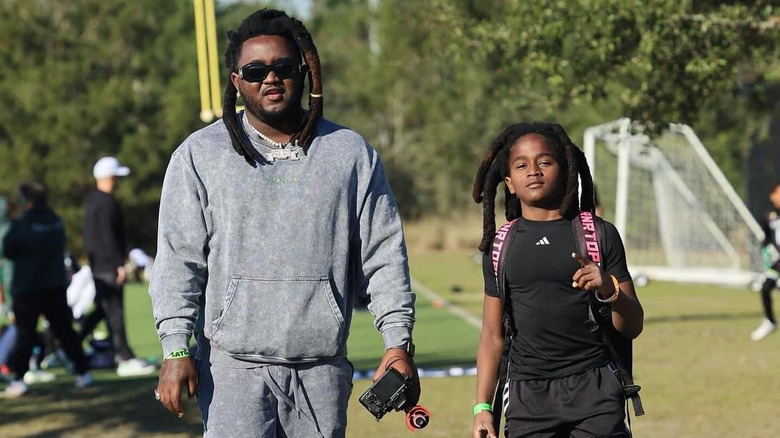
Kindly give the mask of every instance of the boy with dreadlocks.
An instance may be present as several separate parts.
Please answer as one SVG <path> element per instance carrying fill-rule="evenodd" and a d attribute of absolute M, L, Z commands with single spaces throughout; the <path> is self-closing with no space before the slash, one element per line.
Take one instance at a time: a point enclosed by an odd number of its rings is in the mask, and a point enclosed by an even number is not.
<path fill-rule="evenodd" d="M 627 267 L 621 239 L 615 227 L 605 222 L 606 241 L 601 266 L 576 253 L 576 239 L 572 222 L 582 210 L 594 212 L 593 185 L 584 154 L 571 141 L 560 125 L 547 123 L 519 123 L 508 127 L 497 137 L 484 157 L 476 176 L 473 193 L 474 201 L 483 203 L 483 236 L 479 249 L 484 253 L 483 266 L 485 289 L 482 332 L 477 359 L 477 390 L 472 431 L 473 438 L 498 436 L 494 421 L 502 412 L 490 412 L 505 340 L 504 316 L 510 321 L 509 370 L 508 388 L 500 388 L 506 401 L 506 437 L 628 437 L 629 433 L 624 424 L 624 397 L 622 384 L 614 373 L 604 343 L 583 324 L 589 319 L 589 293 L 610 305 L 613 326 L 627 338 L 635 338 L 642 330 L 643 310 L 636 296 Z M 506 268 L 503 272 L 505 299 L 500 298 L 491 252 L 495 231 L 495 201 L 498 185 L 504 181 L 506 219 L 518 221 L 504 259 Z M 578 202 L 578 188 L 583 198 Z"/>
<path fill-rule="evenodd" d="M 158 251 L 150 285 L 154 314 L 164 356 L 155 397 L 174 414 L 182 416 L 181 387 L 191 396 L 196 394 L 206 437 L 344 437 L 353 368 L 345 356 L 355 294 L 370 296 L 370 308 L 386 349 L 374 378 L 391 367 L 413 379 L 406 406 L 414 406 L 419 396 L 419 382 L 413 358 L 414 295 L 411 291 L 406 250 L 397 206 L 377 152 L 357 133 L 323 119 L 320 62 L 310 35 L 302 23 L 280 11 L 263 9 L 248 16 L 230 36 L 225 58 L 229 73 L 222 120 L 192 134 L 172 155 L 163 185 L 159 219 Z M 305 78 L 308 74 L 310 95 L 308 112 L 300 106 Z M 241 96 L 247 110 L 235 113 L 237 93 Z M 193 333 L 198 345 L 192 359 L 188 343 Z"/>

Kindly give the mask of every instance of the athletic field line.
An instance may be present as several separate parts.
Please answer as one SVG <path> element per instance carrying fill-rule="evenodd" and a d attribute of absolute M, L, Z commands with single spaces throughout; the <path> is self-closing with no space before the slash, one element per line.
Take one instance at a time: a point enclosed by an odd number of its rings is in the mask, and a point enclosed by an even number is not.
<path fill-rule="evenodd" d="M 457 316 L 468 323 L 468 324 L 481 330 L 482 323 L 481 319 L 473 315 L 459 307 L 449 302 L 435 292 L 413 278 L 411 278 L 411 285 L 412 289 L 415 293 L 419 293 L 435 303 L 440 303 L 442 308 Z"/>

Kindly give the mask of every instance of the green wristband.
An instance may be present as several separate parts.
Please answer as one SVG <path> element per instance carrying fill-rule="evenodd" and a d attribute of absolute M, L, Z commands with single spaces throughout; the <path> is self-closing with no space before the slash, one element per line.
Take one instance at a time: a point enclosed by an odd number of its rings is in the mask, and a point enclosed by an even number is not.
<path fill-rule="evenodd" d="M 477 403 L 473 408 L 473 412 L 475 416 L 479 414 L 481 412 L 486 410 L 491 412 L 492 408 L 491 404 L 483 402 L 484 403 Z"/>
<path fill-rule="evenodd" d="M 188 349 L 180 349 L 178 350 L 173 351 L 164 359 L 175 359 L 187 357 L 191 357 Z"/>

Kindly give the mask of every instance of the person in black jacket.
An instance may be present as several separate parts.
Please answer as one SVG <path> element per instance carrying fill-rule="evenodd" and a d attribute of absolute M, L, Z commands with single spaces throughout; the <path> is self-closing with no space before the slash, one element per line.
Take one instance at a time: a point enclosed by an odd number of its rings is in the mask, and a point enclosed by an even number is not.
<path fill-rule="evenodd" d="M 2 395 L 6 397 L 19 397 L 28 391 L 22 376 L 29 370 L 29 361 L 37 336 L 36 329 L 39 317 L 43 314 L 68 357 L 73 363 L 77 374 L 76 387 L 83 387 L 92 383 L 92 376 L 88 372 L 88 364 L 79 339 L 72 326 L 72 313 L 67 303 L 66 290 L 67 285 L 64 259 L 65 249 L 65 233 L 62 220 L 47 206 L 46 189 L 40 183 L 27 183 L 19 187 L 21 217 L 13 222 L 10 229 L 3 239 L 3 252 L 5 257 L 13 261 L 13 274 L 11 286 L 12 307 L 15 317 L 17 329 L 17 342 L 12 365 L 16 378 L 5 390 Z"/>
<path fill-rule="evenodd" d="M 765 235 L 764 240 L 761 245 L 761 253 L 765 266 L 764 279 L 760 291 L 762 306 L 765 316 L 761 323 L 751 334 L 751 340 L 760 341 L 775 331 L 777 326 L 772 300 L 772 292 L 775 288 L 780 277 L 780 181 L 773 183 L 769 193 L 769 199 L 772 205 L 771 210 L 761 219 L 760 223 Z"/>
<path fill-rule="evenodd" d="M 97 188 L 86 196 L 85 211 L 84 240 L 85 247 L 94 278 L 96 293 L 95 300 L 98 306 L 94 312 L 86 316 L 83 322 L 81 333 L 82 339 L 89 335 L 100 321 L 105 317 L 114 350 L 117 372 L 121 376 L 147 375 L 156 372 L 156 367 L 136 358 L 128 343 L 125 327 L 123 297 L 123 286 L 127 278 L 127 274 L 124 265 L 126 250 L 123 219 L 120 206 L 113 193 L 117 186 L 120 177 L 127 176 L 130 172 L 129 168 L 121 165 L 115 157 L 104 157 L 97 161 L 93 168 Z"/>

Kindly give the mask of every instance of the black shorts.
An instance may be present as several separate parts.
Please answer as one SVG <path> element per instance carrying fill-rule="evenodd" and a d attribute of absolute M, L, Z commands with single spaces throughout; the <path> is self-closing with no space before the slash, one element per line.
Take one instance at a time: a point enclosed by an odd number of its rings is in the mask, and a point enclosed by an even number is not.
<path fill-rule="evenodd" d="M 507 438 L 629 438 L 630 434 L 625 424 L 625 409 L 626 403 L 621 382 L 610 367 L 605 366 L 562 378 L 546 380 L 510 381 L 508 399 L 506 410 Z"/>

